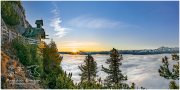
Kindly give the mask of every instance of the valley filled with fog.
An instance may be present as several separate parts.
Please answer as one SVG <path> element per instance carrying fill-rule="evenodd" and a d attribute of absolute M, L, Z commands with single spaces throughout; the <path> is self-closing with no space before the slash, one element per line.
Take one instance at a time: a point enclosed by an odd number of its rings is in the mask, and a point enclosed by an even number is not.
<path fill-rule="evenodd" d="M 159 75 L 158 70 L 162 64 L 161 60 L 162 58 L 162 57 L 166 56 L 169 58 L 170 68 L 172 68 L 172 65 L 176 63 L 176 62 L 171 60 L 171 55 L 169 54 L 157 54 L 155 55 L 123 55 L 122 66 L 120 66 L 120 68 L 124 74 L 125 76 L 126 74 L 128 78 L 129 79 L 125 82 L 129 84 L 133 82 L 136 84 L 136 87 L 140 88 L 141 86 L 148 89 L 158 88 L 161 89 L 169 88 L 169 84 L 170 80 L 168 80 L 160 76 Z M 75 83 L 80 82 L 80 77 L 79 75 L 81 72 L 78 67 L 79 65 L 83 64 L 83 62 L 85 58 L 86 55 L 77 55 L 61 54 L 62 57 L 63 55 L 63 59 L 61 63 L 62 68 L 68 73 L 72 73 L 72 78 Z M 99 78 L 100 76 L 103 81 L 106 78 L 107 74 L 102 71 L 101 72 L 102 66 L 108 67 L 109 66 L 105 63 L 106 61 L 109 57 L 109 55 L 105 55 L 95 54 L 97 55 L 92 55 L 97 63 L 98 70 L 97 68 L 98 73 L 97 73 Z M 178 80 L 175 81 L 178 83 Z"/>

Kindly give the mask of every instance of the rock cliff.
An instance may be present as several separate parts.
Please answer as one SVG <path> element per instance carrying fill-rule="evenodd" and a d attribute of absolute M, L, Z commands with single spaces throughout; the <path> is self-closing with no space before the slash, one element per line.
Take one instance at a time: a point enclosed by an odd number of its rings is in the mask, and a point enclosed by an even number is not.
<path fill-rule="evenodd" d="M 20 1 L 2 1 L 1 4 L 2 7 L 1 8 L 2 15 L 1 16 L 1 88 L 12 89 L 18 89 L 22 88 L 24 89 L 29 88 L 27 89 L 41 88 L 39 83 L 37 80 L 33 80 L 33 79 L 29 77 L 29 73 L 26 67 L 20 63 L 18 59 L 14 53 L 13 54 L 13 50 L 10 45 L 9 45 L 12 40 L 18 36 L 20 36 L 25 32 L 26 28 L 31 27 L 32 27 L 26 19 L 25 12 L 24 8 L 22 6 Z"/>

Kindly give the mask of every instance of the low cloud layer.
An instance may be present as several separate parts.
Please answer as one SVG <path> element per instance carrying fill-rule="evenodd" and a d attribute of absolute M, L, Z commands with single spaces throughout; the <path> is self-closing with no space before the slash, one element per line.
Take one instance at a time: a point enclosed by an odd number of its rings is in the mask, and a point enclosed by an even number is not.
<path fill-rule="evenodd" d="M 62 27 L 61 23 L 62 25 L 62 20 L 60 18 L 60 14 L 59 16 L 60 12 L 56 4 L 54 3 L 53 2 L 54 9 L 50 12 L 53 13 L 54 17 L 53 15 L 52 19 L 50 23 L 50 26 L 53 27 L 54 31 L 56 32 L 55 36 L 60 37 L 62 37 L 66 35 L 68 28 L 67 28 Z"/>
<path fill-rule="evenodd" d="M 136 86 L 140 87 L 142 86 L 148 89 L 168 89 L 170 80 L 168 80 L 164 78 L 159 76 L 158 70 L 160 66 L 161 64 L 162 66 L 161 59 L 165 55 L 169 57 L 171 56 L 168 54 L 160 54 L 158 55 L 123 55 L 124 60 L 122 61 L 122 65 L 120 68 L 124 74 L 128 76 L 128 80 L 125 82 L 129 84 L 133 82 L 137 85 Z M 68 72 L 72 72 L 72 80 L 73 78 L 74 82 L 79 82 L 80 80 L 80 76 L 78 75 L 82 72 L 78 69 L 78 65 L 81 65 L 83 62 L 85 58 L 85 55 L 62 55 L 64 56 L 63 60 L 61 64 L 63 69 Z M 106 67 L 108 66 L 105 62 L 108 57 L 109 59 L 109 56 L 107 55 L 93 55 L 97 63 L 98 69 L 98 76 L 102 78 L 102 80 L 106 78 L 107 74 L 102 71 L 101 70 L 101 65 L 105 66 Z M 174 61 L 170 60 L 170 63 L 173 64 L 173 62 Z M 175 81 L 178 83 L 178 80 Z"/>

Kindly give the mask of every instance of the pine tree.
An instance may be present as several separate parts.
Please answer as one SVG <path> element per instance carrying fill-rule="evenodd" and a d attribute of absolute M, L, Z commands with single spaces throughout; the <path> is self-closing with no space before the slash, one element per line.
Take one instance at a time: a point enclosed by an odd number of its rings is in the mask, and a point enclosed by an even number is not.
<path fill-rule="evenodd" d="M 161 66 L 160 67 L 159 72 L 160 76 L 161 76 L 167 79 L 175 79 L 173 80 L 179 79 L 179 62 L 178 60 L 177 64 L 173 65 L 173 68 L 171 72 L 169 69 L 169 64 L 168 59 L 165 55 L 164 59 L 163 57 L 162 60 L 163 65 Z M 176 61 L 177 61 L 177 60 L 176 59 Z"/>
<path fill-rule="evenodd" d="M 80 69 L 82 73 L 80 74 L 81 78 L 81 82 L 79 84 L 80 88 L 98 88 L 95 86 L 99 86 L 96 84 L 96 80 L 95 79 L 97 75 L 97 64 L 94 60 L 94 58 L 90 55 L 86 56 L 86 57 L 84 61 L 85 64 L 84 64 L 80 66 L 79 65 L 79 69 Z"/>
<path fill-rule="evenodd" d="M 177 60 L 175 61 L 179 60 L 179 54 L 178 56 L 175 52 L 173 55 L 172 53 L 172 60 Z"/>
<path fill-rule="evenodd" d="M 57 79 L 56 86 L 57 89 L 71 89 L 75 88 L 75 85 L 73 84 L 73 80 L 71 79 L 72 75 L 72 73 L 66 74 L 66 72 L 63 72 L 63 74 L 59 75 Z"/>
<path fill-rule="evenodd" d="M 160 66 L 159 72 L 160 76 L 165 77 L 163 78 L 170 79 L 171 78 L 171 74 L 172 74 L 169 69 L 169 67 L 168 58 L 166 56 L 163 58 L 162 59 L 163 66 Z"/>
<path fill-rule="evenodd" d="M 58 52 L 57 46 L 56 45 L 54 41 L 52 39 L 51 41 L 47 46 L 45 43 L 45 48 L 43 50 L 43 58 L 44 56 L 43 60 L 44 64 L 43 62 L 44 66 L 44 71 L 47 73 L 54 73 L 58 75 L 60 73 L 62 73 L 62 68 L 61 70 L 60 64 L 62 60 L 62 58 Z"/>
<path fill-rule="evenodd" d="M 130 87 L 126 84 L 121 82 L 127 80 L 127 76 L 124 76 L 119 68 L 119 66 L 120 66 L 122 65 L 121 60 L 123 60 L 122 54 L 121 56 L 117 50 L 113 48 L 110 52 L 110 57 L 111 58 L 107 59 L 106 63 L 109 64 L 109 68 L 106 68 L 102 66 L 102 70 L 108 74 L 107 78 L 105 80 L 105 87 L 108 88 L 128 88 Z"/>
<path fill-rule="evenodd" d="M 59 66 L 62 60 L 62 58 L 58 52 L 57 46 L 56 45 L 54 41 L 52 39 L 49 45 L 48 44 L 49 48 L 49 52 L 50 60 L 52 60 L 53 61 L 52 66 L 53 67 L 58 67 L 59 69 Z"/>
<path fill-rule="evenodd" d="M 27 66 L 31 65 L 32 59 L 32 57 L 30 51 L 30 43 L 29 45 L 27 41 L 25 41 L 22 37 L 18 37 L 14 39 L 13 39 L 11 43 L 11 46 L 15 52 L 14 51 L 16 57 L 17 56 L 18 57 L 20 62 L 24 65 Z"/>
<path fill-rule="evenodd" d="M 60 65 L 60 64 L 62 60 L 62 58 L 58 52 L 58 50 L 54 41 L 51 40 L 50 44 L 45 44 L 45 48 L 43 50 L 43 60 L 44 72 L 45 72 L 42 78 L 43 80 L 42 79 L 45 88 L 58 89 L 58 88 L 63 89 L 61 88 L 66 88 L 68 89 L 73 88 L 75 87 L 73 82 L 71 78 L 72 74 L 68 74 L 67 76 L 66 72 L 63 71 L 61 66 Z"/>
<path fill-rule="evenodd" d="M 179 86 L 174 82 L 176 81 L 171 81 L 169 85 L 169 89 L 179 89 Z"/>
<path fill-rule="evenodd" d="M 97 71 L 97 64 L 94 60 L 94 58 L 90 55 L 86 56 L 86 59 L 84 61 L 85 64 L 80 66 L 79 65 L 79 69 L 83 72 L 80 74 L 81 78 L 81 82 L 86 82 L 86 81 L 90 83 L 93 83 L 95 81 L 95 77 L 98 75 L 96 75 Z"/>
<path fill-rule="evenodd" d="M 44 62 L 46 63 L 45 68 L 46 70 L 44 71 L 47 71 L 47 76 L 48 74 L 47 78 L 49 79 L 48 82 L 49 82 L 48 85 L 49 87 L 47 88 L 55 88 L 56 86 L 57 81 L 56 81 L 58 76 L 62 73 L 62 70 L 60 66 L 61 61 L 60 54 L 59 56 L 58 51 L 55 43 L 52 39 L 51 42 L 48 44 L 47 49 L 46 57 L 48 57 L 47 59 L 45 58 L 46 61 Z"/>
<path fill-rule="evenodd" d="M 54 41 L 52 39 L 51 42 L 47 45 L 45 42 L 45 49 L 44 47 L 42 51 L 43 53 L 43 61 L 44 73 L 42 79 L 42 83 L 44 87 L 44 88 L 59 89 L 70 89 L 75 88 L 75 86 L 72 79 L 71 80 L 72 74 L 73 73 L 65 74 L 67 73 L 63 71 L 61 66 L 60 65 L 61 62 L 63 58 L 62 58 L 58 52 L 58 50 Z"/>
<path fill-rule="evenodd" d="M 163 65 L 161 66 L 160 67 L 159 71 L 159 75 L 167 79 L 179 80 L 179 55 L 175 54 L 172 54 L 172 60 L 177 61 L 178 61 L 177 64 L 173 65 L 173 67 L 172 71 L 170 71 L 169 66 L 168 58 L 165 56 L 163 59 L 162 57 L 162 61 Z M 169 85 L 169 88 L 172 89 L 178 89 L 179 87 L 180 86 L 176 85 L 175 81 L 171 81 Z"/>

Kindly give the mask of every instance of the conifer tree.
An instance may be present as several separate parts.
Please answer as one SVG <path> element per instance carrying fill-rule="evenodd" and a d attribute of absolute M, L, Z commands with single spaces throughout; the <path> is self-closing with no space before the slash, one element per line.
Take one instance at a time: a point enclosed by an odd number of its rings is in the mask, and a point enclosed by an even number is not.
<path fill-rule="evenodd" d="M 86 57 L 84 61 L 85 63 L 86 64 L 79 66 L 79 69 L 83 72 L 80 74 L 81 78 L 81 82 L 86 82 L 86 81 L 90 83 L 94 82 L 95 81 L 95 77 L 98 75 L 96 75 L 97 71 L 97 66 L 96 62 L 95 62 L 93 57 L 90 55 L 86 56 Z"/>
<path fill-rule="evenodd" d="M 176 83 L 175 81 L 171 81 L 169 85 L 169 89 L 179 89 L 179 87 Z"/>
<path fill-rule="evenodd" d="M 85 64 L 84 64 L 80 66 L 79 65 L 79 69 L 80 69 L 82 73 L 80 74 L 81 78 L 81 81 L 79 85 L 81 89 L 82 88 L 99 88 L 97 87 L 98 85 L 97 83 L 96 85 L 96 80 L 95 79 L 97 75 L 97 64 L 94 60 L 94 58 L 90 55 L 86 56 L 86 57 L 84 61 Z"/>
<path fill-rule="evenodd" d="M 159 72 L 160 76 L 161 76 L 167 79 L 175 79 L 173 80 L 179 79 L 179 62 L 178 60 L 177 64 L 173 65 L 173 67 L 172 71 L 170 71 L 169 66 L 168 58 L 165 56 L 166 57 L 162 58 L 162 62 L 163 64 L 164 65 L 160 66 Z M 177 61 L 176 58 L 175 60 Z M 173 58 L 173 57 L 172 56 L 172 58 Z"/>
<path fill-rule="evenodd" d="M 162 57 L 162 61 L 163 65 L 159 67 L 161 68 L 159 70 L 159 75 L 167 79 L 179 80 L 179 55 L 175 54 L 172 54 L 172 60 L 177 61 L 177 64 L 173 65 L 173 67 L 172 71 L 170 71 L 169 66 L 168 58 L 165 56 L 163 59 Z M 171 81 L 169 85 L 169 88 L 172 89 L 178 89 L 179 87 L 180 86 L 176 85 L 175 81 Z"/>
<path fill-rule="evenodd" d="M 62 73 L 62 68 L 61 70 L 60 64 L 62 60 L 62 58 L 58 52 L 57 46 L 56 45 L 54 41 L 52 39 L 51 41 L 47 46 L 45 43 L 45 48 L 43 50 L 44 64 L 44 68 L 46 73 L 54 73 L 58 75 L 60 73 Z"/>
<path fill-rule="evenodd" d="M 121 56 L 117 50 L 113 48 L 110 52 L 110 57 L 111 58 L 107 59 L 106 63 L 110 65 L 108 66 L 110 67 L 106 68 L 102 66 L 102 70 L 108 74 L 107 78 L 105 80 L 105 87 L 108 88 L 130 88 L 128 85 L 122 82 L 123 81 L 127 80 L 127 76 L 124 76 L 119 68 L 119 66 L 120 66 L 122 65 L 121 60 L 123 60 L 122 54 Z"/>
<path fill-rule="evenodd" d="M 73 81 L 71 78 L 72 76 L 72 73 L 66 74 L 66 70 L 65 72 L 62 73 L 64 74 L 59 75 L 57 79 L 56 86 L 57 89 L 71 89 L 75 88 L 75 84 L 74 86 Z"/>
<path fill-rule="evenodd" d="M 24 65 L 27 66 L 31 65 L 32 59 L 32 57 L 30 51 L 30 43 L 29 45 L 27 41 L 25 41 L 22 37 L 18 37 L 14 39 L 13 39 L 11 43 L 11 45 L 14 51 L 15 51 L 15 55 L 19 58 L 20 62 Z"/>
<path fill-rule="evenodd" d="M 62 60 L 62 58 L 58 52 L 57 46 L 56 45 L 54 41 L 52 39 L 49 45 L 48 44 L 49 48 L 49 52 L 50 60 L 52 60 L 53 61 L 52 66 L 53 67 L 58 67 L 59 69 L 59 66 Z"/>
<path fill-rule="evenodd" d="M 169 69 L 169 64 L 168 59 L 165 55 L 164 59 L 163 57 L 162 60 L 163 65 L 161 66 L 160 67 L 159 72 L 160 76 L 165 77 L 163 78 L 170 79 L 171 78 L 171 74 L 172 74 Z"/>
<path fill-rule="evenodd" d="M 62 58 L 58 52 L 58 50 L 54 41 L 51 40 L 50 44 L 45 44 L 45 48 L 43 50 L 43 58 L 44 56 L 43 60 L 44 72 L 45 72 L 43 76 L 43 84 L 45 84 L 45 88 L 49 88 L 53 89 L 62 88 L 60 89 L 65 88 L 73 88 L 74 86 L 73 81 L 71 79 L 72 74 L 68 74 L 67 76 L 66 72 L 63 71 L 60 65 L 60 64 L 62 60 Z"/>
<path fill-rule="evenodd" d="M 175 52 L 173 55 L 172 53 L 172 60 L 177 60 L 175 61 L 179 60 L 179 54 L 178 56 Z"/>

